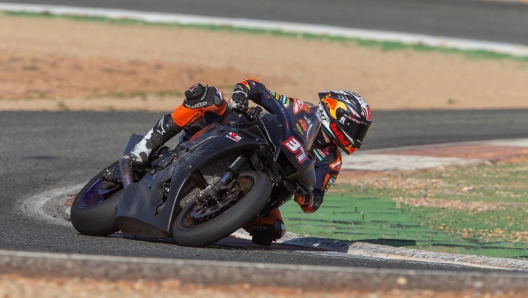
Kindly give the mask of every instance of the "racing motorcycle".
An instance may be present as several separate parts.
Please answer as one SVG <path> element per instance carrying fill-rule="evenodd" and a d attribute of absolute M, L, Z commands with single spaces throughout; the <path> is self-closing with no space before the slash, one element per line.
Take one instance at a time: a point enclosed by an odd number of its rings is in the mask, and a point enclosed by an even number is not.
<path fill-rule="evenodd" d="M 248 222 L 268 213 L 287 202 L 296 192 L 309 193 L 315 185 L 314 162 L 308 153 L 320 124 L 317 114 L 310 112 L 311 104 L 295 100 L 292 105 L 281 107 L 279 113 L 263 113 L 261 107 L 253 107 L 248 111 L 233 110 L 221 124 L 215 123 L 206 126 L 172 149 L 164 146 L 151 154 L 147 167 L 141 171 L 130 171 L 125 158 L 110 165 L 89 181 L 75 198 L 71 210 L 71 221 L 75 229 L 83 235 L 106 236 L 119 231 L 126 234 L 144 237 L 163 238 L 173 237 L 178 245 L 199 247 L 208 245 L 228 236 Z M 139 134 L 132 134 L 121 156 L 126 157 L 143 136 Z"/>

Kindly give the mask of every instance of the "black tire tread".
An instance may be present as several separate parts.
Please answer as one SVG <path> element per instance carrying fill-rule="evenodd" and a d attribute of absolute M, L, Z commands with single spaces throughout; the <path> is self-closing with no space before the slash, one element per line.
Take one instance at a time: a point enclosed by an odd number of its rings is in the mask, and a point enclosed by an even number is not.
<path fill-rule="evenodd" d="M 114 169 L 120 162 L 114 162 L 89 181 L 77 195 L 75 198 L 71 208 L 71 221 L 74 228 L 81 234 L 95 236 L 107 236 L 120 230 L 119 229 L 114 218 L 115 209 L 122 192 L 122 189 L 116 193 L 111 197 L 96 205 L 86 207 L 81 205 L 80 204 L 80 199 L 83 193 L 85 193 L 103 174 L 106 169 Z"/>

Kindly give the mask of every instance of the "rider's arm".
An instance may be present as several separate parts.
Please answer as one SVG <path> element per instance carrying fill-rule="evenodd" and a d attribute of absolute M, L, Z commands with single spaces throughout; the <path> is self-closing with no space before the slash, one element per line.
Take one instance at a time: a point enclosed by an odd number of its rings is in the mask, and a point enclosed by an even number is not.
<path fill-rule="evenodd" d="M 316 177 L 316 184 L 313 191 L 306 195 L 295 195 L 295 201 L 300 205 L 304 212 L 308 213 L 312 213 L 318 210 L 321 205 L 322 204 L 325 192 L 329 189 L 336 179 L 342 164 L 341 157 L 341 153 L 337 147 L 332 146 L 328 146 L 323 148 L 312 148 L 312 151 L 315 156 L 316 161 L 314 166 Z"/>
<path fill-rule="evenodd" d="M 342 162 L 342 156 L 340 151 L 337 147 L 333 146 L 328 146 L 324 148 L 312 148 L 312 152 L 314 153 L 316 161 L 314 167 L 316 175 L 316 184 L 314 188 L 319 189 L 325 192 L 328 190 L 335 181 L 339 172 L 341 168 Z"/>
<path fill-rule="evenodd" d="M 191 103 L 186 99 L 183 104 L 177 107 L 171 114 L 172 118 L 176 125 L 180 127 L 187 127 L 206 116 L 206 115 L 210 113 L 218 115 L 224 115 L 227 107 L 227 103 L 223 97 L 219 103 L 209 102 L 204 102 L 205 105 L 199 106 L 200 103 Z"/>
<path fill-rule="evenodd" d="M 284 96 L 271 91 L 266 88 L 258 79 L 254 78 L 250 78 L 242 81 L 236 84 L 234 88 L 232 98 L 235 99 L 235 94 L 240 94 L 247 99 L 251 100 L 257 104 L 261 106 L 269 112 L 275 114 L 281 113 L 282 107 L 287 102 L 293 101 L 293 99 Z M 246 105 L 247 108 L 247 102 Z"/>

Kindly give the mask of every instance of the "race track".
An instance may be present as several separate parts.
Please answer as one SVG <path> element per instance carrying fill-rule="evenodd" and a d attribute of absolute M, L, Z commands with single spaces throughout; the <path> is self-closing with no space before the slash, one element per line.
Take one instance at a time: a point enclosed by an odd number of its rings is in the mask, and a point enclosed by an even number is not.
<path fill-rule="evenodd" d="M 478 270 L 469 267 L 361 258 L 345 258 L 267 249 L 242 249 L 214 246 L 206 248 L 186 248 L 167 243 L 115 237 L 101 238 L 80 235 L 70 226 L 62 225 L 40 218 L 31 218 L 19 208 L 26 199 L 47 190 L 85 182 L 107 165 L 117 159 L 131 131 L 145 133 L 163 113 L 135 112 L 0 112 L 1 141 L 0 150 L 0 249 L 165 258 L 319 265 L 355 267 L 451 270 Z M 247 18 L 323 24 L 357 28 L 395 31 L 523 44 L 528 45 L 528 5 L 458 0 L 331 0 L 327 1 L 305 0 L 283 1 L 279 0 L 253 1 L 232 0 L 219 2 L 203 0 L 110 0 L 104 1 L 29 0 L 10 2 L 23 3 L 84 6 Z M 528 110 L 502 110 L 496 111 L 374 111 L 374 123 L 363 150 L 439 143 L 528 137 Z"/>
<path fill-rule="evenodd" d="M 236 249 L 227 247 L 187 248 L 168 243 L 118 238 L 99 238 L 80 235 L 70 226 L 62 225 L 39 218 L 29 218 L 21 210 L 21 204 L 28 198 L 47 190 L 85 182 L 102 168 L 117 159 L 130 133 L 135 131 L 145 133 L 163 113 L 135 112 L 0 112 L 1 141 L 0 152 L 0 207 L 0 249 L 31 251 L 56 252 L 184 259 L 223 260 L 288 264 L 302 264 L 359 267 L 470 270 L 466 267 L 399 261 L 389 261 L 377 259 L 332 257 L 284 251 Z M 505 110 L 501 111 L 436 111 L 422 112 L 392 111 L 378 112 L 373 115 L 375 123 L 369 133 L 366 150 L 401 146 L 490 139 L 528 137 L 526 110 Z"/>

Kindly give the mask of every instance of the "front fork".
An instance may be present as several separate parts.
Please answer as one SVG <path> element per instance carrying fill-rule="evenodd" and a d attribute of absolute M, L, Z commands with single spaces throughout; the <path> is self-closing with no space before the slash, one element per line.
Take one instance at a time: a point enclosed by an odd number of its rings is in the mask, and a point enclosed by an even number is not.
<path fill-rule="evenodd" d="M 197 199 L 199 202 L 203 202 L 208 199 L 212 199 L 216 200 L 218 196 L 219 192 L 225 189 L 237 178 L 245 164 L 246 164 L 249 158 L 249 154 L 242 154 L 223 172 L 219 180 L 218 180 L 212 185 L 201 191 Z"/>

